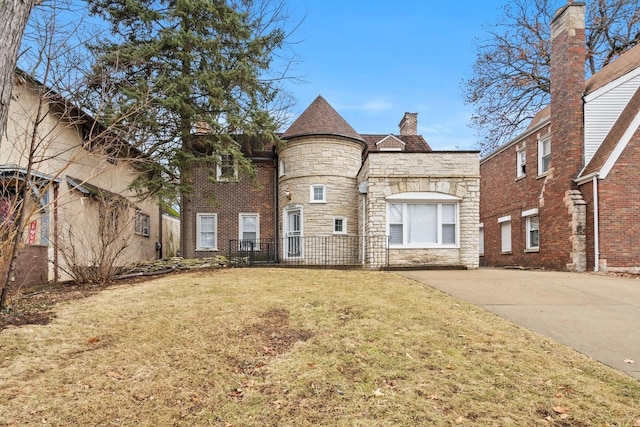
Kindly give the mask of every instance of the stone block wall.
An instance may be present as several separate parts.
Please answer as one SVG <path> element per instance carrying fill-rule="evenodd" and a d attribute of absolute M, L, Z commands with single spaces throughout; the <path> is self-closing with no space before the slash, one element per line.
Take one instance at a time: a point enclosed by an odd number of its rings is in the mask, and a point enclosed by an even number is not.
<path fill-rule="evenodd" d="M 387 208 L 386 197 L 399 193 L 412 192 L 437 192 L 461 198 L 459 215 L 460 247 L 455 249 L 446 248 L 426 249 L 390 249 L 390 263 L 395 266 L 463 266 L 467 268 L 478 268 L 478 253 L 479 235 L 478 231 L 480 186 L 479 179 L 479 160 L 477 152 L 431 152 L 429 153 L 370 153 L 358 178 L 359 182 L 366 181 L 368 185 L 366 204 L 366 234 L 370 236 L 387 234 Z"/>
<path fill-rule="evenodd" d="M 358 198 L 356 176 L 361 164 L 363 144 L 353 140 L 339 137 L 315 137 L 298 138 L 288 142 L 284 148 L 279 151 L 279 157 L 285 168 L 278 181 L 279 213 L 280 230 L 283 231 L 283 210 L 294 206 L 303 208 L 303 228 L 304 236 L 325 236 L 333 234 L 333 216 L 344 216 L 347 220 L 347 235 L 358 235 L 357 202 Z M 315 184 L 326 185 L 326 203 L 311 203 L 311 187 Z"/>

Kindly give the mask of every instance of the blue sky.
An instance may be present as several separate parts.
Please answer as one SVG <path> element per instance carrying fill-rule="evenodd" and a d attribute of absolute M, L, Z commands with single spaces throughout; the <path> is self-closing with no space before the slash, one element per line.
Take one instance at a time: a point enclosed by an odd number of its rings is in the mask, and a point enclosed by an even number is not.
<path fill-rule="evenodd" d="M 297 43 L 291 47 L 299 58 L 293 74 L 302 78 L 304 83 L 288 84 L 287 88 L 298 101 L 292 113 L 297 117 L 320 93 L 359 133 L 397 133 L 399 122 L 405 112 L 418 112 L 418 129 L 434 150 L 466 149 L 478 149 L 475 131 L 468 127 L 472 107 L 464 104 L 461 86 L 462 78 L 469 78 L 475 57 L 474 39 L 486 36 L 486 27 L 497 21 L 506 0 L 288 0 L 287 4 L 294 20 L 306 16 L 293 38 Z"/>

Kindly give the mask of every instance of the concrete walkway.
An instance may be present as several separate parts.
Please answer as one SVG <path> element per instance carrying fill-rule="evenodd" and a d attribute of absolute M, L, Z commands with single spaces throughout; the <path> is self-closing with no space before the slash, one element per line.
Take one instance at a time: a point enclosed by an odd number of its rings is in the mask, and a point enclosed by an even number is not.
<path fill-rule="evenodd" d="M 605 364 L 624 372 L 640 380 L 640 279 L 618 277 L 586 273 L 535 271 L 482 268 L 478 270 L 462 271 L 407 271 L 399 273 L 481 307 L 515 323 L 553 339 Z"/>

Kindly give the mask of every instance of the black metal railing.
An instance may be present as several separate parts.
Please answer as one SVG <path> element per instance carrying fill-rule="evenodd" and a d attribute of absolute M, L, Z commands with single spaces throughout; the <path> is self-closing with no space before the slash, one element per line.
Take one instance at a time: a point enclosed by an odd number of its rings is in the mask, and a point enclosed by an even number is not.
<path fill-rule="evenodd" d="M 264 264 L 276 264 L 298 266 L 347 267 L 384 268 L 389 266 L 387 236 L 375 236 L 371 237 L 338 235 L 330 236 L 290 236 L 278 239 L 236 240 L 229 240 L 228 260 L 231 266 L 248 266 Z"/>

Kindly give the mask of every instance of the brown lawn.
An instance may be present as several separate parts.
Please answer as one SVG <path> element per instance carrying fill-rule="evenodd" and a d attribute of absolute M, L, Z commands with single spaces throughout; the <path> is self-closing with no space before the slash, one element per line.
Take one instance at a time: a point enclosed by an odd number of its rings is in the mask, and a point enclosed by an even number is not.
<path fill-rule="evenodd" d="M 63 426 L 139 425 L 144 426 L 316 426 L 508 425 L 599 426 L 640 426 L 640 382 L 489 313 L 416 282 L 391 273 L 292 269 L 226 269 L 169 276 L 144 282 L 112 287 L 83 299 L 60 303 L 54 310 L 55 317 L 49 324 L 10 327 L 0 332 L 0 426 L 48 425 Z"/>

